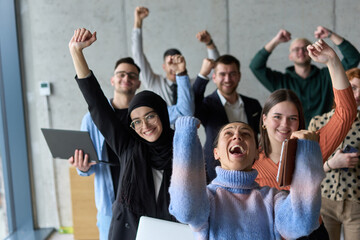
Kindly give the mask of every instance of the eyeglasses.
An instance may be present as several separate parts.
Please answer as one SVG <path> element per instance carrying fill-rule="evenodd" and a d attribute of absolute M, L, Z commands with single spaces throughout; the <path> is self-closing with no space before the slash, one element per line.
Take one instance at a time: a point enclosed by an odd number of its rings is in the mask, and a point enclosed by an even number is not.
<path fill-rule="evenodd" d="M 291 48 L 291 52 L 299 52 L 301 49 L 303 52 L 307 52 L 307 48 L 305 47 L 297 47 L 292 49 Z"/>
<path fill-rule="evenodd" d="M 120 72 L 115 72 L 115 76 L 122 79 L 125 78 L 126 74 L 130 80 L 135 80 L 139 79 L 139 75 L 133 72 L 118 71 Z"/>
<path fill-rule="evenodd" d="M 139 131 L 142 127 L 144 122 L 147 124 L 152 125 L 156 123 L 158 118 L 158 115 L 155 113 L 150 113 L 141 119 L 137 119 L 132 121 L 130 125 L 130 127 L 137 131 L 138 129 Z"/>

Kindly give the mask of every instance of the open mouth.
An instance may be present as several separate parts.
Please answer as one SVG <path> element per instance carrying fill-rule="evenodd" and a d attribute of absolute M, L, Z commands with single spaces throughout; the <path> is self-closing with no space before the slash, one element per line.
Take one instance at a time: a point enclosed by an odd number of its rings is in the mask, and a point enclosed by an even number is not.
<path fill-rule="evenodd" d="M 231 154 L 243 154 L 245 151 L 243 147 L 239 145 L 235 145 L 231 147 L 229 151 L 230 151 Z"/>

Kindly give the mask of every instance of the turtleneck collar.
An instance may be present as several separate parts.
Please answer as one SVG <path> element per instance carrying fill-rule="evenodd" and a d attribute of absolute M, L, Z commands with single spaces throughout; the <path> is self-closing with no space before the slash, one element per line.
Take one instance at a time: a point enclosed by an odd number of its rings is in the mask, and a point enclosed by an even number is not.
<path fill-rule="evenodd" d="M 259 186 L 255 181 L 256 178 L 258 174 L 257 170 L 253 169 L 252 170 L 248 172 L 242 171 L 226 170 L 220 167 L 216 167 L 216 170 L 217 176 L 211 183 L 211 184 L 218 185 L 232 192 L 237 193 L 248 193 L 253 189 Z"/>

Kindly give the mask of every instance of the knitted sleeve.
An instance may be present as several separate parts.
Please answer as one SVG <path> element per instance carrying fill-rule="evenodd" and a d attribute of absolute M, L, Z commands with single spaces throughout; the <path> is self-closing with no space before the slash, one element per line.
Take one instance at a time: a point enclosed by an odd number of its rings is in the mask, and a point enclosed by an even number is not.
<path fill-rule="evenodd" d="M 170 213 L 183 223 L 190 224 L 192 228 L 199 229 L 208 221 L 210 210 L 209 200 L 207 196 L 206 185 L 205 165 L 200 141 L 197 135 L 197 125 L 199 124 L 199 120 L 193 117 L 181 117 L 176 121 L 175 128 L 175 132 L 173 146 L 173 171 L 169 190 L 170 196 L 170 204 L 169 209 Z"/>
<path fill-rule="evenodd" d="M 170 119 L 170 124 L 173 125 L 178 117 L 183 116 L 192 116 L 194 113 L 195 109 L 194 102 L 194 98 L 193 96 L 189 78 L 186 74 L 186 76 L 176 76 L 176 81 L 178 86 L 177 91 L 177 96 L 178 96 L 176 105 L 168 106 L 169 117 Z"/>
<path fill-rule="evenodd" d="M 321 182 L 325 175 L 322 166 L 322 158 L 319 144 L 313 141 L 305 140 L 298 140 L 298 146 L 296 156 L 296 165 L 290 190 L 290 194 L 284 194 L 284 192 L 280 192 L 276 194 L 274 199 L 275 219 L 275 227 L 284 239 L 294 239 L 308 235 L 319 226 L 319 221 L 321 202 L 321 193 L 320 188 Z"/>
<path fill-rule="evenodd" d="M 347 88 L 342 90 L 333 89 L 334 93 L 335 100 L 336 106 L 334 114 L 327 124 L 319 130 L 320 134 L 320 140 L 319 142 L 322 153 L 323 160 L 326 161 L 330 156 L 336 149 L 346 136 L 350 128 L 356 117 L 357 110 L 356 109 L 356 104 L 352 90 L 351 85 Z"/>

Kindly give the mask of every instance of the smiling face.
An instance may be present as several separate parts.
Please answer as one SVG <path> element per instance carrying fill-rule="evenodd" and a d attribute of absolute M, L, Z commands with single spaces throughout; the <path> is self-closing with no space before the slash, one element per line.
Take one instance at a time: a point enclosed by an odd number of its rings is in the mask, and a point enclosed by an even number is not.
<path fill-rule="evenodd" d="M 111 79 L 111 83 L 117 93 L 134 95 L 136 91 L 140 86 L 139 76 L 139 72 L 137 68 L 133 65 L 128 63 L 120 63 L 116 68 L 114 72 L 114 75 Z"/>
<path fill-rule="evenodd" d="M 166 78 L 173 82 L 177 81 L 176 80 L 176 74 L 172 67 L 171 56 L 169 55 L 165 57 L 164 62 L 162 66 L 164 71 L 165 71 L 166 75 Z"/>
<path fill-rule="evenodd" d="M 289 139 L 291 134 L 299 129 L 299 114 L 295 104 L 289 101 L 283 101 L 273 106 L 266 115 L 263 115 L 263 123 L 266 128 L 269 139 L 271 144 L 279 143 L 281 144 L 285 139 Z"/>
<path fill-rule="evenodd" d="M 293 41 L 290 46 L 289 60 L 294 62 L 295 65 L 305 66 L 310 65 L 311 61 L 311 59 L 306 48 L 310 43 L 305 39 L 297 39 Z"/>
<path fill-rule="evenodd" d="M 235 93 L 241 77 L 241 73 L 239 72 L 238 68 L 235 63 L 229 64 L 229 65 L 221 63 L 218 63 L 213 74 L 213 81 L 216 85 L 219 90 L 224 97 L 229 96 Z"/>
<path fill-rule="evenodd" d="M 160 136 L 163 130 L 161 121 L 159 117 L 153 109 L 149 107 L 143 106 L 141 107 L 136 108 L 131 112 L 130 116 L 133 122 L 137 120 L 141 121 L 141 125 L 138 129 L 134 129 L 138 135 L 144 139 L 149 142 L 155 142 Z M 155 116 L 153 116 L 154 114 L 155 112 Z"/>
<path fill-rule="evenodd" d="M 248 171 L 252 169 L 253 162 L 258 158 L 258 151 L 255 140 L 255 135 L 253 131 L 250 126 L 244 123 L 234 122 L 235 123 L 230 123 L 223 127 L 219 133 L 217 145 L 214 149 L 214 155 L 215 159 L 219 160 L 222 168 L 227 170 Z"/>

